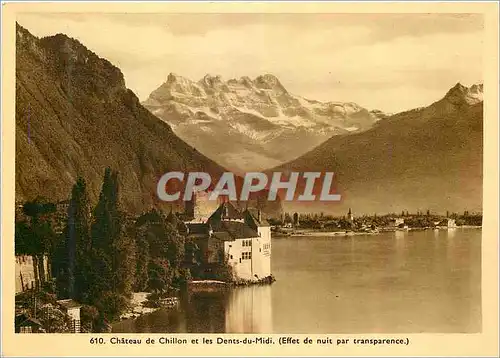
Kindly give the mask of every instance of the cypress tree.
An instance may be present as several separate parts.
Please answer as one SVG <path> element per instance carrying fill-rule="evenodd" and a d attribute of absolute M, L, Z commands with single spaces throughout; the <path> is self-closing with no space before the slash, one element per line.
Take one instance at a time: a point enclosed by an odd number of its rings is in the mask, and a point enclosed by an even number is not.
<path fill-rule="evenodd" d="M 94 220 L 91 229 L 93 258 L 92 263 L 92 284 L 93 298 L 96 299 L 109 292 L 128 296 L 132 292 L 135 270 L 135 243 L 131 231 L 127 226 L 125 216 L 119 209 L 119 196 L 118 173 L 106 168 L 99 200 L 94 212 Z"/>
<path fill-rule="evenodd" d="M 79 177 L 73 187 L 67 213 L 67 222 L 62 234 L 62 238 L 56 250 L 54 264 L 54 270 L 57 276 L 57 284 L 59 296 L 73 298 L 85 303 L 88 299 L 88 291 L 92 281 L 88 274 L 91 270 L 91 263 L 92 256 L 90 230 L 90 222 L 91 218 L 90 209 L 90 201 L 87 193 L 85 180 Z"/>
<path fill-rule="evenodd" d="M 91 227 L 92 259 L 92 268 L 91 270 L 92 284 L 90 288 L 91 296 L 95 301 L 103 292 L 112 290 L 113 278 L 113 258 L 112 254 L 114 237 L 117 236 L 117 218 L 114 185 L 112 175 L 110 168 L 106 168 L 104 175 L 102 187 L 97 205 L 94 211 L 93 220 Z"/>
<path fill-rule="evenodd" d="M 135 281 L 136 261 L 135 252 L 136 254 L 136 249 L 133 229 L 127 225 L 123 216 L 121 216 L 120 229 L 119 235 L 115 239 L 113 243 L 114 250 L 113 251 L 113 267 L 114 281 L 115 285 L 113 291 L 117 293 L 122 294 L 128 297 L 132 294 Z"/>
<path fill-rule="evenodd" d="M 71 292 L 75 298 L 83 302 L 88 302 L 88 294 L 90 283 L 91 285 L 89 274 L 91 270 L 92 261 L 92 245 L 90 233 L 90 224 L 91 216 L 90 201 L 87 193 L 85 180 L 82 178 L 78 178 L 77 182 L 74 186 L 72 192 L 72 196 L 69 209 L 69 217 L 68 222 L 71 247 L 71 251 L 74 256 L 74 264 L 72 264 L 73 274 L 74 280 Z"/>
<path fill-rule="evenodd" d="M 143 291 L 147 289 L 148 281 L 149 281 L 148 266 L 150 259 L 149 250 L 148 234 L 147 227 L 142 226 L 135 229 L 136 245 L 136 264 L 135 283 L 134 287 L 136 291 Z"/>

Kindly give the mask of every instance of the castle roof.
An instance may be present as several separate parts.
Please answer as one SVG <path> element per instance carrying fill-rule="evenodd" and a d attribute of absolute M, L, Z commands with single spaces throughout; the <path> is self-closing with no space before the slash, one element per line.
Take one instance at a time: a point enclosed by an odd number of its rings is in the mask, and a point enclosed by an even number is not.
<path fill-rule="evenodd" d="M 246 209 L 244 213 L 243 213 L 245 217 L 245 221 L 252 227 L 257 231 L 257 227 L 268 226 L 270 226 L 269 222 L 261 216 L 259 221 L 259 217 L 258 210 L 254 209 Z"/>
<path fill-rule="evenodd" d="M 213 214 L 209 217 L 208 222 L 213 223 L 223 220 L 241 220 L 243 219 L 243 215 L 236 209 L 232 203 L 228 202 L 223 202 L 217 209 Z"/>
<path fill-rule="evenodd" d="M 42 327 L 42 323 L 37 319 L 30 316 L 24 313 L 15 316 L 15 325 L 16 327 L 27 326 L 35 326 Z"/>
<path fill-rule="evenodd" d="M 245 216 L 237 210 L 233 204 L 229 202 L 225 202 L 221 204 L 209 218 L 206 223 L 186 223 L 189 229 L 189 234 L 192 235 L 208 234 L 211 230 L 213 236 L 224 241 L 229 241 L 237 239 L 252 238 L 259 237 L 258 233 L 254 227 L 243 220 Z"/>
<path fill-rule="evenodd" d="M 221 221 L 218 226 L 212 227 L 214 231 L 213 234 L 216 237 L 225 240 L 229 240 L 249 238 L 254 238 L 259 236 L 257 232 L 245 223 L 236 221 Z"/>

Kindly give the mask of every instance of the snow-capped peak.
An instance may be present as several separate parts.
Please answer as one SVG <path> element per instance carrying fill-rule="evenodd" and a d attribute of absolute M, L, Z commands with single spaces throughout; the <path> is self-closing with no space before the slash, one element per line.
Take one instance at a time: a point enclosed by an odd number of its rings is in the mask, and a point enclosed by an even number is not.
<path fill-rule="evenodd" d="M 225 80 L 220 76 L 208 74 L 196 82 L 171 73 L 166 82 L 150 94 L 149 98 L 142 104 L 154 114 L 170 124 L 175 133 L 205 154 L 221 159 L 221 151 L 225 153 L 222 164 L 229 167 L 259 163 L 264 167 L 273 166 L 301 155 L 333 136 L 358 132 L 371 128 L 384 114 L 376 111 L 371 112 L 354 103 L 333 102 L 322 102 L 304 98 L 288 92 L 276 76 L 269 74 L 263 74 L 252 79 L 247 76 Z M 301 146 L 288 146 L 289 141 L 298 141 Z"/>
<path fill-rule="evenodd" d="M 458 83 L 450 89 L 445 96 L 444 99 L 451 103 L 456 105 L 464 103 L 471 105 L 478 103 L 483 101 L 483 84 L 475 84 L 470 87 L 466 87 L 460 83 Z"/>

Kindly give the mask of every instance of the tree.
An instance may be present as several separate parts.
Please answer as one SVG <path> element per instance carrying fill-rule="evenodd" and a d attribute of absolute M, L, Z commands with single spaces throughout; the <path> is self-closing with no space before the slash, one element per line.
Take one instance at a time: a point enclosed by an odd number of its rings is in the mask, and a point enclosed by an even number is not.
<path fill-rule="evenodd" d="M 161 229 L 163 219 L 159 213 L 154 209 L 142 215 L 137 219 L 135 224 L 136 228 L 136 254 L 137 258 L 136 267 L 136 281 L 135 286 L 139 291 L 151 289 L 157 291 L 163 290 L 166 285 L 164 277 L 165 275 L 164 264 L 154 260 L 165 255 L 165 241 Z"/>
<path fill-rule="evenodd" d="M 29 253 L 28 243 L 30 232 L 29 224 L 25 221 L 20 221 L 15 223 L 15 255 L 24 255 Z"/>
<path fill-rule="evenodd" d="M 72 331 L 72 322 L 70 317 L 64 312 L 54 304 L 48 303 L 41 307 L 41 311 L 38 315 L 38 317 L 42 318 L 41 320 L 44 330 L 48 333 L 68 333 Z"/>
<path fill-rule="evenodd" d="M 87 193 L 85 180 L 79 177 L 72 189 L 70 202 L 68 207 L 66 225 L 61 236 L 62 237 L 56 249 L 54 267 L 57 277 L 56 281 L 58 294 L 62 297 L 68 297 L 77 299 L 79 301 L 85 302 L 87 298 L 90 281 L 89 273 L 91 269 L 92 261 L 92 256 L 90 230 L 91 211 L 90 206 L 90 201 Z"/>
<path fill-rule="evenodd" d="M 113 243 L 113 267 L 114 281 L 116 284 L 112 291 L 122 294 L 127 297 L 130 297 L 133 291 L 133 287 L 135 282 L 136 260 L 136 248 L 133 228 L 127 226 L 125 222 L 120 223 L 121 230 L 119 234 L 115 239 Z M 124 215 L 120 215 L 123 221 Z"/>
<path fill-rule="evenodd" d="M 131 293 L 134 282 L 135 268 L 135 244 L 131 230 L 127 225 L 125 215 L 119 209 L 119 196 L 118 173 L 106 168 L 99 200 L 93 215 L 94 220 L 91 227 L 92 245 L 91 285 L 89 289 L 92 297 L 90 301 L 99 302 L 105 297 L 110 302 L 121 302 L 121 297 L 128 297 Z"/>
<path fill-rule="evenodd" d="M 185 240 L 185 266 L 190 270 L 190 274 L 194 275 L 196 277 L 200 277 L 200 270 L 202 262 L 202 252 L 199 247 L 195 240 L 192 238 L 187 237 Z"/>
<path fill-rule="evenodd" d="M 40 280 L 42 285 L 50 278 L 50 274 L 54 253 L 54 248 L 56 245 L 56 240 L 58 236 L 55 233 L 50 219 L 44 216 L 38 223 L 35 227 L 35 236 L 39 242 L 40 248 L 38 255 L 39 259 L 38 260 L 39 269 L 41 280 Z M 45 269 L 45 256 L 47 259 L 47 272 Z"/>
<path fill-rule="evenodd" d="M 105 292 L 112 290 L 113 286 L 113 261 L 114 257 L 112 253 L 114 247 L 113 242 L 120 232 L 117 205 L 117 189 L 115 185 L 115 175 L 111 172 L 110 168 L 106 168 L 98 203 L 94 211 L 91 229 L 92 257 L 92 268 L 90 273 L 92 285 L 89 287 L 92 299 L 95 300 Z"/>
<path fill-rule="evenodd" d="M 147 231 L 145 227 L 140 227 L 135 229 L 136 251 L 136 265 L 135 280 L 134 289 L 140 292 L 146 290 L 148 285 L 149 277 L 148 266 L 150 259 L 149 250 L 149 245 L 147 237 Z"/>
<path fill-rule="evenodd" d="M 165 218 L 157 211 L 153 209 L 139 217 L 136 222 L 136 253 L 138 258 L 136 266 L 136 287 L 146 288 L 158 292 L 162 292 L 166 290 L 171 286 L 177 287 L 183 285 L 190 277 L 190 268 L 195 267 L 199 259 L 199 250 L 195 243 L 190 240 L 186 241 L 186 237 L 179 232 L 182 229 L 183 225 L 172 212 Z M 189 256 L 186 259 L 186 252 L 187 248 Z"/>
<path fill-rule="evenodd" d="M 170 285 L 171 281 L 171 273 L 169 269 L 169 264 L 167 260 L 159 258 L 155 258 L 150 261 L 148 266 L 149 276 L 149 280 L 148 285 L 150 290 L 154 292 L 159 293 L 166 291 Z"/>
<path fill-rule="evenodd" d="M 72 194 L 68 211 L 68 220 L 66 234 L 66 254 L 68 258 L 68 265 L 67 272 L 69 280 L 69 285 L 68 290 L 70 297 L 75 298 L 80 301 L 86 302 L 91 280 L 90 276 L 92 261 L 92 245 L 90 231 L 91 211 L 89 198 L 87 193 L 85 180 L 82 178 L 78 178 L 76 183 L 73 187 Z"/>
<path fill-rule="evenodd" d="M 99 311 L 96 307 L 87 305 L 83 305 L 80 310 L 81 324 L 81 332 L 86 333 L 90 333 L 95 331 L 95 327 L 98 326 Z"/>
<path fill-rule="evenodd" d="M 32 259 L 36 254 L 36 250 L 31 246 L 32 242 L 32 233 L 28 223 L 25 221 L 15 222 L 15 255 L 28 255 L 32 256 Z M 33 258 L 33 269 L 35 280 L 35 284 L 38 288 L 38 268 Z"/>

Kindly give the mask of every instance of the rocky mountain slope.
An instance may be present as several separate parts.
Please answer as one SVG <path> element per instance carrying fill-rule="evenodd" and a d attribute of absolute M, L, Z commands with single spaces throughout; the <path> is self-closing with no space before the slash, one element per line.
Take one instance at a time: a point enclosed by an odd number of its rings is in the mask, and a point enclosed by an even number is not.
<path fill-rule="evenodd" d="M 483 107 L 482 97 L 483 85 L 475 85 L 468 87 L 458 84 L 447 92 L 443 98 L 427 107 L 400 113 L 378 122 L 373 128 L 362 133 L 334 137 L 303 156 L 280 167 L 279 170 L 302 171 L 314 170 L 335 172 L 338 191 L 343 197 L 342 202 L 322 205 L 316 203 L 294 208 L 304 210 L 310 209 L 342 213 L 351 207 L 355 213 L 376 213 L 427 210 L 442 212 L 448 211 L 482 210 Z"/>
<path fill-rule="evenodd" d="M 121 71 L 106 60 L 98 57 L 77 41 L 62 34 L 39 39 L 30 34 L 27 30 L 17 24 L 16 65 L 16 201 L 32 199 L 40 195 L 55 201 L 67 199 L 78 176 L 83 176 L 87 181 L 91 197 L 95 202 L 98 197 L 105 167 L 110 167 L 119 171 L 123 208 L 130 213 L 138 213 L 153 206 L 166 207 L 156 197 L 157 180 L 167 171 L 208 171 L 216 180 L 224 169 L 176 136 L 167 124 L 154 116 L 140 104 L 138 98 L 127 88 Z"/>
<path fill-rule="evenodd" d="M 219 76 L 207 76 L 196 82 L 171 73 L 165 82 L 148 97 L 143 103 L 153 114 L 166 121 L 177 135 L 209 157 L 234 171 L 241 172 L 268 168 L 298 157 L 333 136 L 366 130 L 385 115 L 379 111 L 370 112 L 354 103 L 346 103 L 332 102 L 324 103 L 307 99 L 289 93 L 275 76 L 268 74 L 259 76 L 253 80 L 247 77 L 225 81 Z"/>

